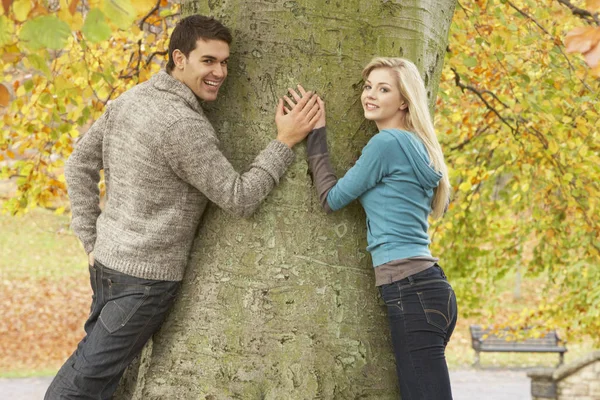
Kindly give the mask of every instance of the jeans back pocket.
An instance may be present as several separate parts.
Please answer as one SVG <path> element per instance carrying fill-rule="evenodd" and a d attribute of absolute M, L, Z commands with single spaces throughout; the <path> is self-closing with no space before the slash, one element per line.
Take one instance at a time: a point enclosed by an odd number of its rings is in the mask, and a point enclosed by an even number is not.
<path fill-rule="evenodd" d="M 418 292 L 417 293 L 428 323 L 440 329 L 445 332 L 448 328 L 456 315 L 457 307 L 455 294 L 451 286 L 447 284 L 443 285 L 436 285 Z"/>

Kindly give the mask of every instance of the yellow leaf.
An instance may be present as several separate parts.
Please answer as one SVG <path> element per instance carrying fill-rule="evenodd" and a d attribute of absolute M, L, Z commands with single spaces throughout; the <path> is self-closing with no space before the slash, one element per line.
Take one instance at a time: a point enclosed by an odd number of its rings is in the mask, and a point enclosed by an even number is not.
<path fill-rule="evenodd" d="M 142 17 L 148 14 L 156 4 L 156 0 L 131 0 L 131 3 L 135 10 L 137 17 Z"/>
<path fill-rule="evenodd" d="M 82 29 L 83 23 L 83 17 L 81 13 L 77 13 L 71 14 L 70 8 L 69 1 L 65 0 L 60 0 L 60 8 L 58 12 L 58 17 L 62 20 L 68 24 L 72 31 L 77 31 Z"/>
<path fill-rule="evenodd" d="M 65 210 L 65 207 L 60 207 L 56 209 L 55 212 L 56 215 L 60 215 L 64 214 Z"/>
<path fill-rule="evenodd" d="M 22 22 L 26 21 L 29 14 L 32 8 L 32 2 L 29 0 L 16 0 L 13 4 L 13 10 L 16 20 Z"/>
<path fill-rule="evenodd" d="M 470 182 L 466 181 L 464 182 L 462 182 L 459 186 L 459 190 L 466 193 L 467 192 L 471 189 L 472 186 Z"/>

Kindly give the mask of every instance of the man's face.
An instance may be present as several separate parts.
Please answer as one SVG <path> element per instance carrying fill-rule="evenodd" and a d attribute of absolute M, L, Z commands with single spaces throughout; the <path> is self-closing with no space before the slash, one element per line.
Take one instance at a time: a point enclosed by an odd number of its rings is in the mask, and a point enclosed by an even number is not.
<path fill-rule="evenodd" d="M 207 40 L 199 39 L 196 43 L 196 48 L 191 52 L 187 58 L 180 53 L 178 63 L 176 60 L 176 76 L 191 89 L 195 94 L 199 98 L 206 101 L 212 101 L 216 100 L 219 89 L 227 76 L 227 66 L 229 55 L 229 46 L 226 42 L 219 40 Z"/>

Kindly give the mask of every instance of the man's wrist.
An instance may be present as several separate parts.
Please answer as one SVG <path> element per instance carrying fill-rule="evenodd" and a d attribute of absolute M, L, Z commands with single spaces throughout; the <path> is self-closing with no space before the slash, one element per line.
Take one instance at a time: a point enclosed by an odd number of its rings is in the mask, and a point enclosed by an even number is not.
<path fill-rule="evenodd" d="M 290 139 L 277 137 L 276 140 L 284 144 L 290 148 L 291 149 L 295 146 L 296 142 L 294 142 Z"/>

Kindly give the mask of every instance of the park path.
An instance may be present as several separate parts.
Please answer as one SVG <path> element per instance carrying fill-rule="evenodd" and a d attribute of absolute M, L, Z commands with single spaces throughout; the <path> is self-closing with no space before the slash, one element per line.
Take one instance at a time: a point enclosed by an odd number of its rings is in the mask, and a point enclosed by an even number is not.
<path fill-rule="evenodd" d="M 530 381 L 525 371 L 503 370 L 457 370 L 451 371 L 451 378 L 454 400 L 530 400 Z M 38 378 L 6 379 L 0 379 L 0 400 L 42 400 L 47 387 L 51 381 L 52 377 L 42 377 Z"/>

